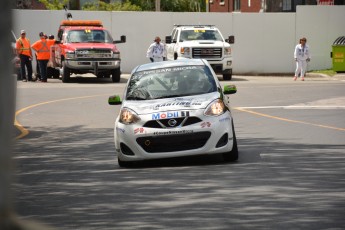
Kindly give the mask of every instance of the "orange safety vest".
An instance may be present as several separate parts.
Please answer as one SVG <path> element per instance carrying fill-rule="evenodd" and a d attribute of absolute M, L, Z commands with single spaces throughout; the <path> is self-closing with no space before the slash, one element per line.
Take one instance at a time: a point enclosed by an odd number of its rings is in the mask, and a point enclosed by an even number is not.
<path fill-rule="evenodd" d="M 37 60 L 49 60 L 50 56 L 50 46 L 52 46 L 48 43 L 46 39 L 42 39 L 37 41 L 31 46 L 36 52 L 37 56 Z"/>
<path fill-rule="evenodd" d="M 16 42 L 16 47 L 18 54 L 22 54 L 27 56 L 32 57 L 31 53 L 30 44 L 30 40 L 27 38 L 21 39 L 23 38 L 19 38 Z"/>

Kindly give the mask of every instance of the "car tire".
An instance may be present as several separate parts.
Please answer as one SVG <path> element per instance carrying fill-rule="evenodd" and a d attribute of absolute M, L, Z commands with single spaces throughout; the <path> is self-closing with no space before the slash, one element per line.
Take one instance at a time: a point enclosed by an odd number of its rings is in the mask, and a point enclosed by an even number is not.
<path fill-rule="evenodd" d="M 223 74 L 223 80 L 231 80 L 232 78 L 232 74 Z"/>
<path fill-rule="evenodd" d="M 120 78 L 121 74 L 120 68 L 115 69 L 111 70 L 112 80 L 114 82 L 120 82 Z"/>
<path fill-rule="evenodd" d="M 68 83 L 70 80 L 70 69 L 63 64 L 62 77 L 62 82 L 64 83 Z"/>
<path fill-rule="evenodd" d="M 233 123 L 232 122 L 233 136 L 233 147 L 231 151 L 224 153 L 223 154 L 223 160 L 226 162 L 230 162 L 239 160 L 238 159 L 238 151 L 237 140 L 235 132 Z"/>

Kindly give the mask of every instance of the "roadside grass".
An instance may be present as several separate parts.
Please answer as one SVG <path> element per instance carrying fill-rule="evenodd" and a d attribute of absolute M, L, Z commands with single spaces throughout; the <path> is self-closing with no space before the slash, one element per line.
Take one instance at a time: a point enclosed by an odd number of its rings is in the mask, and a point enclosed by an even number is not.
<path fill-rule="evenodd" d="M 332 77 L 333 76 L 337 74 L 338 73 L 331 69 L 326 69 L 324 70 L 316 70 L 309 72 L 311 73 L 324 74 Z"/>

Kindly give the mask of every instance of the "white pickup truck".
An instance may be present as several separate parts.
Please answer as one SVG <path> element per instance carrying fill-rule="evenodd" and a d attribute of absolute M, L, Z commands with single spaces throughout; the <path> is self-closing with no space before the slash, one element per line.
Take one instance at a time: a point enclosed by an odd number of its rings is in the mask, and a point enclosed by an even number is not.
<path fill-rule="evenodd" d="M 224 80 L 231 80 L 232 76 L 232 61 L 233 61 L 230 44 L 234 44 L 234 36 L 230 36 L 225 40 L 220 31 L 213 25 L 175 25 L 170 36 L 166 36 L 165 40 L 168 60 L 174 60 L 181 58 L 205 59 L 209 62 L 216 74 L 222 74 Z"/>

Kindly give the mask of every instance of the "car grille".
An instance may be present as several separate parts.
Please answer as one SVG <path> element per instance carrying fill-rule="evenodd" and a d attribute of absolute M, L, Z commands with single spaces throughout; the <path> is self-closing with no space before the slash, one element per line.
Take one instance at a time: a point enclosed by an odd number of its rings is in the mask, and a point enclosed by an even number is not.
<path fill-rule="evenodd" d="M 109 49 L 78 49 L 76 52 L 76 57 L 79 58 L 111 58 L 112 56 L 112 51 Z"/>
<path fill-rule="evenodd" d="M 193 58 L 199 58 L 208 59 L 221 58 L 222 56 L 222 48 L 193 48 L 192 50 L 192 54 Z"/>
<path fill-rule="evenodd" d="M 196 117 L 184 117 L 182 118 L 163 119 L 155 120 L 151 120 L 147 122 L 143 125 L 143 127 L 150 128 L 167 128 L 178 127 L 182 127 L 194 124 L 202 121 L 200 118 Z M 175 120 L 173 123 L 172 120 Z"/>
<path fill-rule="evenodd" d="M 197 133 L 192 133 L 173 135 L 152 136 L 144 137 L 140 137 L 136 139 L 137 142 L 147 153 L 166 152 L 182 151 L 186 150 L 197 149 L 203 147 L 206 143 L 211 135 L 211 132 L 199 132 Z"/>

